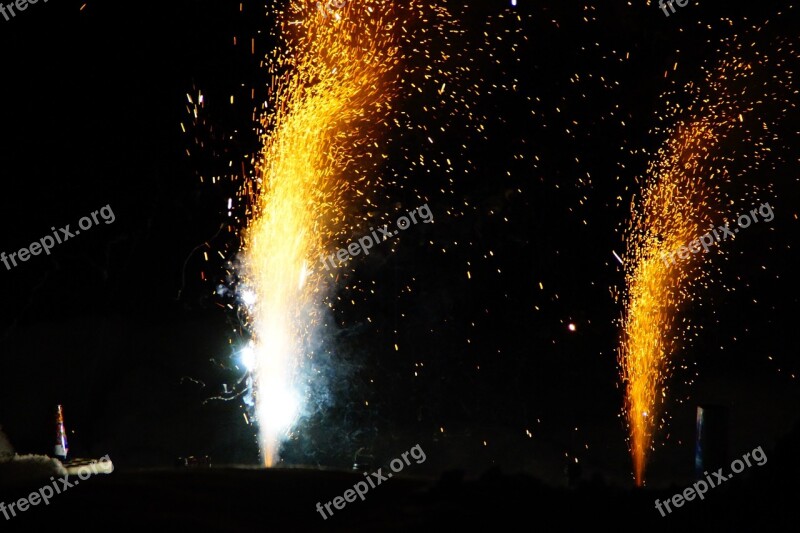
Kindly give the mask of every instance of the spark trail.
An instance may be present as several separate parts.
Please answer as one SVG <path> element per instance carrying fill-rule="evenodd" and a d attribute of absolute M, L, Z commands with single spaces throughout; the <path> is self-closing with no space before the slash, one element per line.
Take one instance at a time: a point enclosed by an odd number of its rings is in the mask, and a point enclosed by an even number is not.
<path fill-rule="evenodd" d="M 355 205 L 372 205 L 382 183 L 378 171 L 385 155 L 379 142 L 391 118 L 393 101 L 402 88 L 403 56 L 399 43 L 413 39 L 414 33 L 406 24 L 425 10 L 416 0 L 397 7 L 389 0 L 362 0 L 337 4 L 339 9 L 319 9 L 315 0 L 294 1 L 277 16 L 281 46 L 267 59 L 272 79 L 270 107 L 261 120 L 262 150 L 258 158 L 255 176 L 243 190 L 252 210 L 243 238 L 242 290 L 253 296 L 245 309 L 252 340 L 255 411 L 260 433 L 260 444 L 265 465 L 272 466 L 278 461 L 279 446 L 302 410 L 304 378 L 311 358 L 309 343 L 320 320 L 327 282 L 316 264 L 335 238 L 353 224 L 347 213 Z"/>
<path fill-rule="evenodd" d="M 631 223 L 626 234 L 625 291 L 621 338 L 618 356 L 626 395 L 624 410 L 629 430 L 635 481 L 638 486 L 644 485 L 646 464 L 658 428 L 663 425 L 669 378 L 673 371 L 681 349 L 691 340 L 689 322 L 681 311 L 692 301 L 702 297 L 700 290 L 708 281 L 709 254 L 691 254 L 687 260 L 664 262 L 663 257 L 707 233 L 714 223 L 738 213 L 737 205 L 753 207 L 752 201 L 727 197 L 732 182 L 748 184 L 746 178 L 766 160 L 776 136 L 771 130 L 785 110 L 776 111 L 769 106 L 782 101 L 770 87 L 775 78 L 757 85 L 756 71 L 761 71 L 770 60 L 766 55 L 756 53 L 753 61 L 742 60 L 741 45 L 734 45 L 717 67 L 708 70 L 701 88 L 689 85 L 692 104 L 685 109 L 675 105 L 672 112 L 680 119 L 672 130 L 667 131 L 668 139 L 647 171 L 640 198 L 633 204 Z M 776 112 L 766 120 L 764 114 Z"/>

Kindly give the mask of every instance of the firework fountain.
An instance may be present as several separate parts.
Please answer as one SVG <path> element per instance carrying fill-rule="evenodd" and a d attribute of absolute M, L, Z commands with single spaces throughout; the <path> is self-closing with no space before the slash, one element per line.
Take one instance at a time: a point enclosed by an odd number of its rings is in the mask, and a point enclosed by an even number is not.
<path fill-rule="evenodd" d="M 664 259 L 714 228 L 714 223 L 738 214 L 736 205 L 752 207 L 752 200 L 729 198 L 727 192 L 733 182 L 747 186 L 747 177 L 767 159 L 776 136 L 763 115 L 775 111 L 768 121 L 772 124 L 786 111 L 769 108 L 781 99 L 768 88 L 775 78 L 757 87 L 756 73 L 769 63 L 770 57 L 758 53 L 753 61 L 741 60 L 742 45 L 734 44 L 718 66 L 707 71 L 702 86 L 688 85 L 691 103 L 686 109 L 673 104 L 672 114 L 677 126 L 666 132 L 668 139 L 647 171 L 640 197 L 633 204 L 631 222 L 626 236 L 627 248 L 625 266 L 626 287 L 619 359 L 626 394 L 624 410 L 629 430 L 635 481 L 640 486 L 644 484 L 646 463 L 657 429 L 665 424 L 665 400 L 668 395 L 668 380 L 679 358 L 680 350 L 691 340 L 689 319 L 681 313 L 688 304 L 702 296 L 698 290 L 709 282 L 709 254 L 692 254 L 674 261 Z"/>
<path fill-rule="evenodd" d="M 310 388 L 321 386 L 312 368 L 314 356 L 310 344 L 321 321 L 326 296 L 337 273 L 321 272 L 319 259 L 338 237 L 352 232 L 354 206 L 374 208 L 382 183 L 379 170 L 386 156 L 381 140 L 393 115 L 393 102 L 410 70 L 399 68 L 404 59 L 400 43 L 415 39 L 411 21 L 428 9 L 414 0 L 398 7 L 388 0 L 364 0 L 317 5 L 313 0 L 291 2 L 286 10 L 278 13 L 276 36 L 282 44 L 267 58 L 272 80 L 269 106 L 260 123 L 263 148 L 255 162 L 256 172 L 243 191 L 251 211 L 243 239 L 240 294 L 252 340 L 247 348 L 254 385 L 255 414 L 260 430 L 260 445 L 266 467 L 278 461 L 279 446 L 302 412 Z"/>

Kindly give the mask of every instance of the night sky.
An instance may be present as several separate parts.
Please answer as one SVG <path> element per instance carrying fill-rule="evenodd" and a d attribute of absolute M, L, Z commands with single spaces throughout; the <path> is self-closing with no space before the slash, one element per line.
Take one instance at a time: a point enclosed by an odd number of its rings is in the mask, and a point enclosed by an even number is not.
<path fill-rule="evenodd" d="M 578 459 L 586 476 L 597 474 L 620 487 L 633 485 L 617 353 L 625 276 L 613 252 L 621 254 L 634 200 L 670 119 L 662 95 L 672 91 L 689 103 L 681 88 L 700 79 L 732 36 L 798 67 L 790 49 L 776 44 L 797 37 L 798 11 L 788 2 L 692 2 L 667 18 L 655 3 L 616 1 L 485 1 L 446 3 L 463 32 L 452 39 L 455 65 L 469 67 L 459 87 L 466 105 L 433 115 L 422 110 L 438 101 L 432 94 L 415 95 L 398 104 L 408 117 L 441 133 L 434 149 L 416 131 L 396 136 L 385 165 L 393 174 L 375 220 L 388 224 L 426 199 L 436 222 L 413 226 L 392 242 L 348 263 L 331 295 L 318 346 L 327 385 L 314 393 L 311 411 L 282 449 L 285 464 L 349 468 L 360 447 L 382 461 L 420 442 L 429 457 L 414 473 L 436 476 L 453 467 L 477 475 L 494 466 L 564 485 L 564 467 Z M 259 145 L 252 111 L 267 97 L 268 75 L 258 61 L 277 44 L 268 35 L 272 19 L 259 1 L 172 1 L 158 3 L 62 0 L 33 5 L 8 22 L 0 18 L 2 146 L 0 150 L 0 250 L 9 254 L 108 205 L 115 217 L 9 270 L 0 263 L 0 424 L 18 453 L 52 453 L 54 408 L 62 403 L 74 455 L 98 457 L 109 453 L 119 467 L 170 466 L 178 456 L 209 455 L 214 463 L 259 464 L 255 427 L 245 422 L 242 398 L 219 400 L 244 374 L 234 366 L 239 316 L 224 293 L 241 243 L 228 208 Z M 658 432 L 648 468 L 648 484 L 658 485 L 692 478 L 696 405 L 721 403 L 731 410 L 729 453 L 735 457 L 760 445 L 769 450 L 797 424 L 798 388 L 798 173 L 797 89 L 791 73 L 766 70 L 755 79 L 777 77 L 787 96 L 783 110 L 767 108 L 759 120 L 771 124 L 773 160 L 731 183 L 730 195 L 757 188 L 759 200 L 774 207 L 775 220 L 743 230 L 711 273 L 712 282 L 682 310 L 699 330 L 677 357 L 666 401 L 667 425 Z M 434 153 L 452 159 L 452 173 L 408 163 L 415 156 Z M 356 212 L 353 239 L 367 232 L 367 213 Z M 190 101 L 201 92 L 205 103 L 196 119 Z"/>

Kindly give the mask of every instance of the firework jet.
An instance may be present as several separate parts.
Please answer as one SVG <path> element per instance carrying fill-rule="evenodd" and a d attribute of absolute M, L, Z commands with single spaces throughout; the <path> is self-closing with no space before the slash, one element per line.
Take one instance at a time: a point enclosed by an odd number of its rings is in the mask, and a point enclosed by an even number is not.
<path fill-rule="evenodd" d="M 634 203 L 631 222 L 626 235 L 625 279 L 626 287 L 619 358 L 622 380 L 626 388 L 625 408 L 636 485 L 644 484 L 647 457 L 653 446 L 654 433 L 664 422 L 664 403 L 668 390 L 667 381 L 673 370 L 680 348 L 690 340 L 688 319 L 680 315 L 681 309 L 701 296 L 698 290 L 708 278 L 707 259 L 711 254 L 695 253 L 673 262 L 664 259 L 708 232 L 719 222 L 748 211 L 756 204 L 746 199 L 732 200 L 725 195 L 734 181 L 741 185 L 747 173 L 756 169 L 770 151 L 769 145 L 775 136 L 770 130 L 777 116 L 764 119 L 764 107 L 779 100 L 768 88 L 768 82 L 755 88 L 754 69 L 765 65 L 767 58 L 760 54 L 752 63 L 729 55 L 717 67 L 706 72 L 705 82 L 701 88 L 689 85 L 692 104 L 684 109 L 675 104 L 672 113 L 678 116 L 677 126 L 667 132 L 668 139 L 647 171 L 640 198 Z"/>
<path fill-rule="evenodd" d="M 293 1 L 286 11 L 277 14 L 280 47 L 267 59 L 272 79 L 269 108 L 261 119 L 262 150 L 256 162 L 256 175 L 244 191 L 252 211 L 243 239 L 242 289 L 251 295 L 245 307 L 252 343 L 255 408 L 265 466 L 276 464 L 280 443 L 291 429 L 302 410 L 312 354 L 309 345 L 320 319 L 326 284 L 318 261 L 347 224 L 346 211 L 356 201 L 368 203 L 379 182 L 377 169 L 380 162 L 379 137 L 388 120 L 391 102 L 397 91 L 399 55 L 396 34 L 400 31 L 401 15 L 387 0 L 362 0 L 317 6 L 317 1 Z"/>

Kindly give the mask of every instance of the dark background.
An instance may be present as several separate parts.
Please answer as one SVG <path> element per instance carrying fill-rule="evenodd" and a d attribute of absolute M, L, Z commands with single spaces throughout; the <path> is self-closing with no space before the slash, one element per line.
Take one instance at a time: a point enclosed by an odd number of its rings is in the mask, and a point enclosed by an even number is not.
<path fill-rule="evenodd" d="M 361 446 L 388 459 L 420 442 L 429 457 L 418 473 L 436 474 L 453 466 L 480 473 L 494 464 L 560 484 L 564 466 L 578 457 L 585 469 L 624 485 L 631 484 L 616 353 L 620 309 L 609 289 L 624 282 L 611 250 L 620 253 L 631 198 L 650 158 L 636 148 L 654 151 L 663 139 L 648 134 L 663 108 L 658 96 L 676 84 L 703 78 L 699 67 L 714 59 L 721 40 L 770 19 L 752 38 L 766 54 L 780 37 L 795 37 L 798 19 L 786 1 L 689 5 L 670 17 L 645 2 L 520 2 L 516 9 L 501 1 L 465 7 L 451 2 L 451 11 L 467 31 L 464 46 L 481 75 L 484 89 L 475 99 L 476 113 L 487 117 L 485 134 L 469 136 L 467 154 L 473 172 L 450 185 L 446 176 L 407 176 L 409 186 L 426 197 L 437 222 L 405 232 L 394 255 L 377 253 L 353 268 L 352 278 L 379 287 L 374 295 L 341 286 L 326 341 L 332 359 L 327 401 L 284 449 L 288 463 L 347 467 Z M 120 467 L 168 465 L 178 456 L 209 454 L 216 463 L 258 463 L 255 429 L 244 422 L 241 401 L 208 401 L 239 376 L 231 368 L 236 316 L 213 291 L 228 279 L 222 258 L 233 260 L 238 240 L 228 229 L 227 200 L 240 183 L 228 176 L 212 186 L 208 176 L 223 175 L 229 159 L 237 166 L 258 149 L 252 130 L 251 86 L 263 97 L 266 76 L 248 47 L 252 35 L 266 52 L 269 21 L 257 2 L 202 1 L 135 2 L 63 1 L 36 4 L 8 23 L 0 18 L 0 122 L 3 134 L 0 149 L 0 250 L 11 252 L 108 204 L 117 218 L 7 272 L 0 264 L 0 423 L 19 453 L 52 453 L 54 405 L 63 403 L 75 455 L 111 456 Z M 687 313 L 706 329 L 684 353 L 687 368 L 673 376 L 669 428 L 661 434 L 649 468 L 653 484 L 691 476 L 695 405 L 708 402 L 731 407 L 731 454 L 736 457 L 760 444 L 768 449 L 797 422 L 797 198 L 797 125 L 791 112 L 780 130 L 783 163 L 745 179 L 771 185 L 775 221 L 751 228 L 735 242 L 723 275 Z M 201 125 L 192 126 L 186 94 L 206 96 Z M 419 205 L 411 197 L 400 197 L 395 214 Z M 503 36 L 486 54 L 484 31 Z M 463 140 L 448 136 L 445 149 L 457 153 Z"/>

